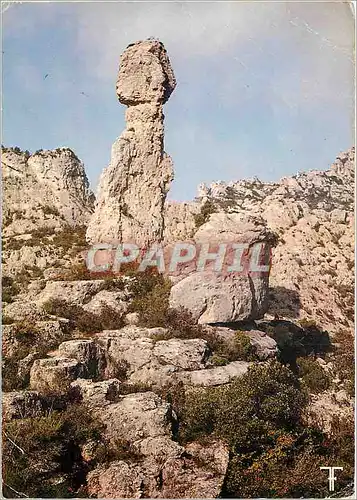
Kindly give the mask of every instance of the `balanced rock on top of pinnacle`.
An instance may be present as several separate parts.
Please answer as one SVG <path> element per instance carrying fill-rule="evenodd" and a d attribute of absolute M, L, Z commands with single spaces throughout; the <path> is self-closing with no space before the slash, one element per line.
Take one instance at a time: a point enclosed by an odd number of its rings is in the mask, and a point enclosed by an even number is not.
<path fill-rule="evenodd" d="M 125 114 L 126 128 L 113 145 L 110 165 L 103 171 L 99 184 L 95 211 L 90 221 L 87 232 L 87 240 L 93 243 L 112 243 L 131 242 L 143 247 L 163 241 L 164 227 L 164 209 L 166 197 L 173 177 L 173 168 L 171 159 L 164 151 L 164 123 L 163 105 L 169 97 L 175 86 L 175 78 L 167 55 L 162 43 L 155 40 L 147 40 L 130 45 L 124 52 L 121 57 L 117 86 L 117 92 L 120 102 L 128 106 Z"/>
<path fill-rule="evenodd" d="M 164 46 L 160 41 L 154 40 L 147 40 L 130 44 L 122 55 L 116 89 L 118 97 L 120 102 L 128 106 L 143 103 L 149 103 L 158 102 L 163 104 L 168 100 L 176 85 L 174 74 Z"/>

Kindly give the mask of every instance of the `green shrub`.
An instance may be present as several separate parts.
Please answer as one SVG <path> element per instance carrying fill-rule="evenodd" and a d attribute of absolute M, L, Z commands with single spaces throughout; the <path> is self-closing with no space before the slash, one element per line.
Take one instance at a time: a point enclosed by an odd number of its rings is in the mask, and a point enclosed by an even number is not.
<path fill-rule="evenodd" d="M 331 356 L 336 374 L 344 384 L 345 389 L 350 396 L 354 398 L 355 388 L 355 369 L 354 346 L 354 338 L 349 332 L 339 332 L 334 338 L 334 352 Z"/>
<path fill-rule="evenodd" d="M 13 278 L 9 276 L 3 276 L 2 279 L 2 301 L 5 302 L 9 303 L 13 302 L 15 296 L 20 292 L 20 288 L 19 287 L 15 282 L 14 278 Z"/>
<path fill-rule="evenodd" d="M 344 466 L 343 474 L 339 475 L 338 485 L 341 489 L 353 480 L 353 462 L 354 456 L 353 433 L 353 421 L 337 420 L 332 426 L 332 430 L 329 435 L 314 423 L 308 428 L 305 423 L 304 412 L 309 399 L 306 392 L 292 371 L 275 361 L 269 363 L 253 365 L 246 374 L 236 380 L 229 386 L 214 388 L 181 390 L 179 404 L 175 411 L 179 418 L 180 426 L 178 436 L 180 441 L 221 439 L 229 445 L 230 459 L 221 497 L 236 498 L 305 498 L 326 497 L 328 493 L 328 485 L 325 473 L 319 469 L 321 464 L 332 463 Z"/>
<path fill-rule="evenodd" d="M 8 325 L 14 323 L 15 320 L 11 317 L 4 314 L 2 314 L 2 324 L 4 325 Z"/>
<path fill-rule="evenodd" d="M 217 208 L 214 203 L 210 200 L 207 200 L 201 207 L 201 209 L 199 213 L 194 215 L 194 220 L 196 228 L 197 229 L 204 224 L 209 220 L 211 214 L 217 212 Z"/>
<path fill-rule="evenodd" d="M 55 206 L 46 205 L 42 207 L 42 212 L 43 210 L 44 215 L 53 215 L 59 217 L 61 215 L 59 211 Z"/>
<path fill-rule="evenodd" d="M 76 496 L 75 492 L 83 482 L 87 467 L 81 456 L 80 446 L 90 439 L 99 440 L 101 435 L 102 426 L 95 422 L 86 408 L 80 405 L 72 405 L 62 412 L 54 411 L 43 417 L 19 419 L 6 423 L 3 428 L 3 465 L 4 497 L 14 498 L 14 491 L 21 492 L 19 496 L 67 498 Z"/>
<path fill-rule="evenodd" d="M 114 291 L 123 290 L 125 287 L 125 283 L 121 276 L 111 271 L 103 272 L 91 272 L 87 267 L 85 262 L 82 261 L 71 264 L 73 265 L 69 268 L 59 272 L 53 280 L 57 281 L 100 280 L 106 281 L 105 289 Z"/>
<path fill-rule="evenodd" d="M 233 339 L 229 339 L 225 340 L 218 338 L 215 343 L 211 344 L 216 354 L 224 358 L 227 362 L 238 361 L 238 360 L 251 361 L 257 360 L 256 353 L 256 348 L 251 345 L 250 338 L 242 331 L 236 331 Z"/>
<path fill-rule="evenodd" d="M 64 300 L 60 299 L 52 299 L 43 304 L 43 310 L 48 314 L 69 319 L 70 321 L 70 330 L 76 330 L 76 334 L 91 334 L 106 330 L 113 330 L 118 329 L 124 326 L 123 315 L 119 315 L 115 310 L 108 306 L 103 306 L 99 314 L 94 314 L 83 309 L 82 307 L 70 304 Z"/>
<path fill-rule="evenodd" d="M 153 271 L 148 271 L 141 273 L 137 273 L 134 280 L 130 286 L 130 290 L 134 297 L 128 311 L 131 312 L 138 312 L 140 324 L 146 327 L 166 326 L 167 322 L 169 297 L 171 286 L 170 280 L 166 277 Z"/>
<path fill-rule="evenodd" d="M 322 355 L 330 351 L 332 347 L 328 333 L 317 328 L 314 323 L 310 323 L 303 329 L 292 323 L 286 322 L 281 322 L 276 325 L 268 325 L 266 331 L 277 343 L 279 350 L 279 360 L 284 364 L 289 364 L 293 370 L 297 370 L 296 363 L 297 358 L 312 355 Z"/>
<path fill-rule="evenodd" d="M 71 249 L 79 253 L 79 252 L 88 248 L 88 245 L 86 239 L 86 226 L 66 226 L 62 231 L 55 233 L 52 239 L 52 242 L 55 246 L 63 248 L 65 252 Z"/>
<path fill-rule="evenodd" d="M 317 362 L 309 358 L 298 358 L 297 363 L 299 375 L 303 380 L 307 387 L 314 393 L 318 393 L 328 389 L 331 385 L 332 379 Z"/>
<path fill-rule="evenodd" d="M 118 461 L 135 462 L 139 461 L 143 459 L 143 455 L 138 452 L 131 443 L 122 439 L 116 439 L 108 443 L 100 443 L 100 446 L 96 454 L 96 461 L 103 463 L 108 463 L 112 461 Z"/>
<path fill-rule="evenodd" d="M 182 439 L 187 440 L 195 439 L 204 434 L 214 433 L 217 437 L 227 441 L 235 453 L 248 448 L 253 451 L 262 446 L 269 437 L 269 433 L 278 429 L 290 427 L 300 420 L 302 410 L 306 405 L 308 400 L 305 392 L 301 390 L 298 380 L 292 372 L 276 361 L 265 365 L 252 365 L 246 374 L 236 380 L 228 387 L 201 390 L 187 395 L 183 416 Z"/>
<path fill-rule="evenodd" d="M 329 496 L 326 471 L 320 471 L 320 465 L 332 463 L 343 467 L 343 471 L 339 471 L 338 478 L 335 488 L 340 491 L 353 482 L 354 466 L 354 425 L 353 418 L 339 418 L 335 417 L 332 422 L 330 432 L 326 433 L 314 422 L 311 427 L 300 426 L 289 432 L 279 432 L 274 436 L 270 445 L 259 455 L 244 453 L 231 457 L 222 496 L 246 498 L 262 497 L 273 498 L 325 498 Z M 336 492 L 335 496 L 342 496 Z"/>
<path fill-rule="evenodd" d="M 304 329 L 312 328 L 316 328 L 317 329 L 318 327 L 316 323 L 316 321 L 307 319 L 306 318 L 302 318 L 299 322 L 300 326 Z"/>
<path fill-rule="evenodd" d="M 210 359 L 210 362 L 215 366 L 224 366 L 228 364 L 228 360 L 224 357 L 218 354 L 214 354 Z"/>

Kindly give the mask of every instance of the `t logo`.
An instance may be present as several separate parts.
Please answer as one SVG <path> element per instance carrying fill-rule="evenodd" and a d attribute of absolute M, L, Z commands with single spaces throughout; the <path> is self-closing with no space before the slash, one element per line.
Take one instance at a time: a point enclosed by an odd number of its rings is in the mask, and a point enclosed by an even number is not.
<path fill-rule="evenodd" d="M 334 483 L 336 479 L 334 472 L 336 470 L 343 470 L 343 467 L 320 467 L 321 470 L 328 470 L 329 472 L 329 491 L 334 491 Z"/>

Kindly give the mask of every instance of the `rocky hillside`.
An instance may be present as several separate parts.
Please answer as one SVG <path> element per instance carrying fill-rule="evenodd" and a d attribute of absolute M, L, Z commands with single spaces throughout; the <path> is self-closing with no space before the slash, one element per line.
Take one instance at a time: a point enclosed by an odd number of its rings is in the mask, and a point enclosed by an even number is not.
<path fill-rule="evenodd" d="M 52 265 L 65 265 L 60 259 L 67 253 L 60 248 L 71 246 L 71 239 L 76 239 L 75 233 L 80 233 L 86 225 L 93 211 L 95 198 L 89 187 L 89 183 L 83 165 L 70 148 L 59 148 L 53 151 L 38 151 L 32 155 L 17 148 L 6 148 L 2 147 L 2 185 L 3 201 L 2 224 L 3 250 L 3 273 L 12 275 L 20 273 L 29 268 L 44 270 Z"/>
<path fill-rule="evenodd" d="M 199 186 L 197 201 L 200 205 L 202 220 L 209 220 L 212 213 L 219 212 L 245 214 L 261 217 L 265 221 L 268 228 L 278 234 L 278 242 L 273 254 L 273 263 L 270 276 L 271 296 L 269 311 L 270 315 L 290 319 L 305 319 L 314 320 L 322 327 L 334 333 L 343 328 L 352 332 L 354 328 L 354 188 L 355 147 L 348 151 L 340 154 L 329 170 L 303 172 L 291 177 L 286 177 L 275 183 L 262 183 L 259 179 L 243 180 L 228 183 L 218 182 L 208 187 L 204 185 Z M 192 228 L 192 219 L 185 236 L 189 238 Z M 192 212 L 198 207 L 193 205 Z"/>
<path fill-rule="evenodd" d="M 321 498 L 329 496 L 327 474 L 318 466 L 336 464 L 344 468 L 338 475 L 336 494 L 342 497 L 353 493 L 354 445 L 353 259 L 353 185 L 354 149 L 341 155 L 327 172 L 308 172 L 270 184 L 254 180 L 201 186 L 196 201 L 180 204 L 165 201 L 172 174 L 172 163 L 163 150 L 163 105 L 176 85 L 164 46 L 154 39 L 130 45 L 123 54 L 117 87 L 119 99 L 127 106 L 127 128 L 113 146 L 111 165 L 103 172 L 95 207 L 83 166 L 71 150 L 64 148 L 30 154 L 15 149 L 3 149 L 3 259 L 2 263 L 3 487 L 7 498 Z M 194 258 L 174 274 L 126 265 L 118 271 L 90 272 L 84 261 L 91 242 L 114 240 L 161 244 L 166 257 L 176 241 L 186 241 L 200 249 L 223 243 L 244 245 L 244 262 L 273 260 L 270 274 L 261 266 L 257 270 L 243 264 L 231 275 L 212 263 L 202 270 Z"/>

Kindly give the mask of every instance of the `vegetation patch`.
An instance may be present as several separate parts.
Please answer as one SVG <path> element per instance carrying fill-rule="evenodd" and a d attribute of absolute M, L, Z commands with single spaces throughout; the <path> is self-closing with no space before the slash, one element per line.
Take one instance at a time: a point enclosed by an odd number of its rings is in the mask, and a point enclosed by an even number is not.
<path fill-rule="evenodd" d="M 298 358 L 297 363 L 299 375 L 302 379 L 308 388 L 314 393 L 318 393 L 328 389 L 331 385 L 332 381 L 332 377 L 324 370 L 318 362 L 310 358 Z"/>
<path fill-rule="evenodd" d="M 352 335 L 347 332 L 339 332 L 334 338 L 334 351 L 331 357 L 337 376 L 343 383 L 346 391 L 350 397 L 354 397 L 355 393 L 355 369 L 354 346 L 354 339 Z"/>
<path fill-rule="evenodd" d="M 343 488 L 353 480 L 353 465 L 354 453 L 353 440 L 354 432 L 352 420 L 345 419 L 335 420 L 330 434 L 326 434 L 315 422 L 308 427 L 305 423 L 304 412 L 309 400 L 307 392 L 293 372 L 276 361 L 265 364 L 253 365 L 246 374 L 239 378 L 228 387 L 183 390 L 183 388 L 173 389 L 175 411 L 179 419 L 178 439 L 183 444 L 189 441 L 209 441 L 213 438 L 221 439 L 228 444 L 230 451 L 230 462 L 221 497 L 236 498 L 277 498 L 281 497 L 294 498 L 307 498 L 324 497 L 328 495 L 328 485 L 325 474 L 320 471 L 319 464 L 332 462 L 344 466 L 343 474 L 339 475 L 339 488 Z"/>
<path fill-rule="evenodd" d="M 76 496 L 76 492 L 85 481 L 85 476 L 89 469 L 81 454 L 81 446 L 89 440 L 100 440 L 102 428 L 91 416 L 87 408 L 82 405 L 71 405 L 64 412 L 52 411 L 46 416 L 13 420 L 5 424 L 3 428 L 3 492 L 5 497 L 10 498 L 18 497 L 43 498 L 68 498 Z"/>
<path fill-rule="evenodd" d="M 318 356 L 323 356 L 327 353 L 332 350 L 332 345 L 329 336 L 327 332 L 319 329 L 314 322 L 310 322 L 303 328 L 287 321 L 282 321 L 277 324 L 261 325 L 265 330 L 277 343 L 279 350 L 279 359 L 283 364 L 287 364 L 297 373 L 297 366 L 296 364 L 297 358 L 304 357 L 311 355 Z"/>
<path fill-rule="evenodd" d="M 13 302 L 14 298 L 20 292 L 20 288 L 19 287 L 16 283 L 13 277 L 9 276 L 2 276 L 2 301 L 5 302 L 9 303 Z"/>
<path fill-rule="evenodd" d="M 194 220 L 196 228 L 197 229 L 204 224 L 209 220 L 211 214 L 217 212 L 217 208 L 215 204 L 210 200 L 207 200 L 202 206 L 200 211 L 199 213 L 194 215 Z"/>
<path fill-rule="evenodd" d="M 89 334 L 93 334 L 105 330 L 113 330 L 122 328 L 124 325 L 123 317 L 112 308 L 106 305 L 102 306 L 100 312 L 97 314 L 92 313 L 79 306 L 73 305 L 62 299 L 51 299 L 42 306 L 44 311 L 48 314 L 68 319 L 71 321 L 69 326 L 74 335 Z"/>

